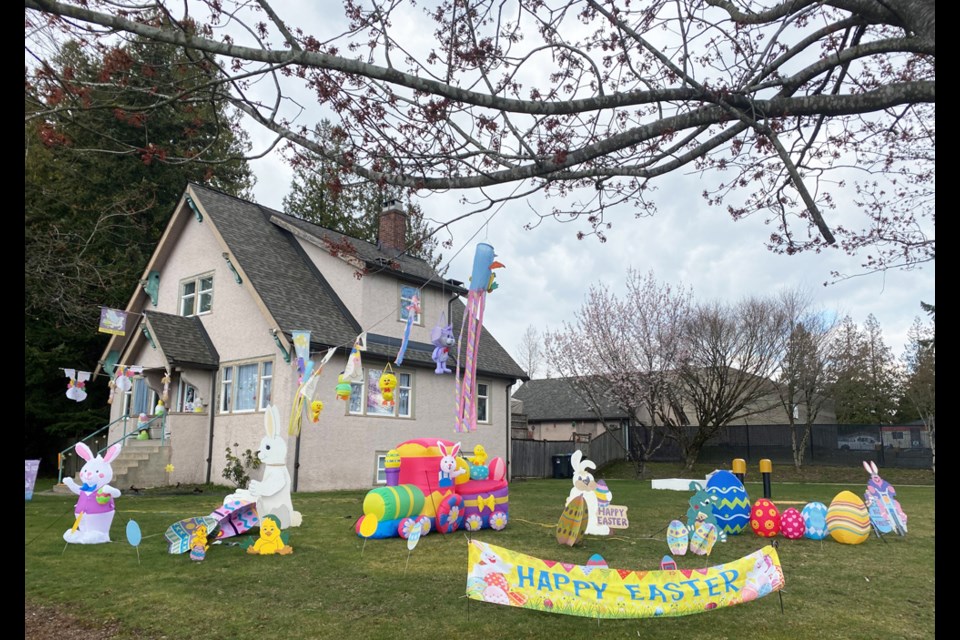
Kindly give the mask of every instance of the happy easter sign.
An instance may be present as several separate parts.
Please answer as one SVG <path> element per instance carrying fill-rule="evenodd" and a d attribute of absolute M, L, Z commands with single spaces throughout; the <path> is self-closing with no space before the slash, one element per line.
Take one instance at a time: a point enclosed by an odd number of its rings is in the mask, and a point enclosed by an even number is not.
<path fill-rule="evenodd" d="M 634 618 L 687 615 L 747 602 L 782 589 L 785 581 L 775 547 L 767 546 L 749 555 L 725 564 L 695 570 L 637 571 L 560 563 L 541 559 L 473 539 L 469 544 L 467 596 L 472 599 L 547 612 L 598 618 Z"/>

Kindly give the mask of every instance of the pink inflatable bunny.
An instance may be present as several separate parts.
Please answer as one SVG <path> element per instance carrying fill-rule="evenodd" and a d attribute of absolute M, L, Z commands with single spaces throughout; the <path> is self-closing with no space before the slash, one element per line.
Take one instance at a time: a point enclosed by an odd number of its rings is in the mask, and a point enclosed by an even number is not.
<path fill-rule="evenodd" d="M 75 445 L 75 452 L 86 461 L 79 474 L 82 485 L 78 485 L 71 477 L 64 478 L 64 483 L 78 498 L 75 508 L 76 521 L 72 528 L 64 532 L 63 537 L 67 543 L 96 544 L 110 542 L 110 529 L 115 513 L 114 499 L 121 495 L 121 491 L 109 485 L 113 477 L 113 471 L 110 464 L 119 454 L 121 449 L 120 444 L 115 444 L 108 448 L 103 456 L 94 454 L 86 444 L 80 442 Z"/>

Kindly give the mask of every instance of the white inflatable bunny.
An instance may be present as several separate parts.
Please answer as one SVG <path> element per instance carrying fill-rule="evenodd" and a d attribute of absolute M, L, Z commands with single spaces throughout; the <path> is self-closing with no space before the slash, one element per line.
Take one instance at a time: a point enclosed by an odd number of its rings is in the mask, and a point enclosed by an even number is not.
<path fill-rule="evenodd" d="M 439 487 L 453 487 L 455 478 L 466 472 L 466 469 L 459 468 L 456 457 L 459 452 L 461 446 L 460 442 L 456 443 L 451 449 L 447 449 L 443 441 L 438 440 L 437 444 L 442 456 L 440 461 L 439 482 Z"/>
<path fill-rule="evenodd" d="M 609 535 L 610 529 L 608 525 L 600 525 L 598 521 L 599 505 L 596 493 L 597 483 L 589 469 L 596 469 L 596 465 L 592 461 L 582 458 L 582 451 L 578 450 L 571 455 L 571 463 L 573 470 L 573 486 L 567 499 L 566 505 L 578 496 L 582 496 L 584 500 L 588 514 L 588 521 L 583 533 L 598 535 Z"/>
<path fill-rule="evenodd" d="M 265 414 L 265 435 L 261 441 L 257 455 L 264 468 L 262 480 L 252 480 L 247 489 L 240 489 L 225 498 L 224 504 L 236 500 L 256 501 L 258 517 L 262 520 L 266 515 L 275 515 L 280 519 L 280 529 L 299 526 L 303 522 L 301 513 L 293 509 L 291 497 L 291 481 L 286 462 L 287 454 L 287 444 L 281 433 L 280 413 L 276 406 L 268 405 Z"/>
<path fill-rule="evenodd" d="M 110 543 L 110 530 L 115 513 L 114 499 L 121 495 L 121 491 L 109 485 L 113 477 L 113 471 L 110 463 L 119 455 L 121 448 L 120 444 L 115 444 L 108 448 L 103 456 L 94 454 L 86 444 L 79 442 L 74 447 L 77 454 L 86 461 L 79 474 L 82 485 L 78 485 L 71 477 L 64 478 L 64 483 L 78 498 L 75 508 L 75 525 L 63 534 L 64 540 L 69 543 L 88 544 Z"/>

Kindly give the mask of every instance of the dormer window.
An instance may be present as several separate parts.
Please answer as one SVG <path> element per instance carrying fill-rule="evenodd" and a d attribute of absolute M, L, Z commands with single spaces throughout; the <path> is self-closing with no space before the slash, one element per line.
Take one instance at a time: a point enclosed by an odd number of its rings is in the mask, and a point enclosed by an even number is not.
<path fill-rule="evenodd" d="M 212 306 L 213 282 L 213 275 L 206 275 L 183 281 L 181 285 L 180 308 L 180 315 L 185 317 L 198 315 L 211 312 Z"/>

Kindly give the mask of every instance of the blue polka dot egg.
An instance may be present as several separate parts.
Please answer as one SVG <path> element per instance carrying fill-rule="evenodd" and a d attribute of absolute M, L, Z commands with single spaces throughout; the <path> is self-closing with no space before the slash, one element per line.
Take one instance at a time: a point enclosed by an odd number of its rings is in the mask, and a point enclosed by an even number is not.
<path fill-rule="evenodd" d="M 713 505 L 713 512 L 719 529 L 728 534 L 739 534 L 748 526 L 750 519 L 750 500 L 742 482 L 732 472 L 725 470 L 718 470 L 707 480 L 706 489 L 708 493 L 717 497 L 716 501 Z"/>
<path fill-rule="evenodd" d="M 471 480 L 484 480 L 488 479 L 489 474 L 489 470 L 487 466 L 483 465 L 476 465 L 470 464 L 470 469 L 469 476 Z"/>

